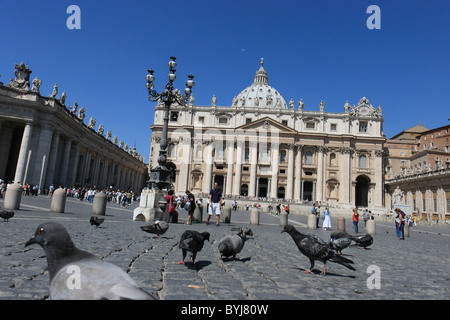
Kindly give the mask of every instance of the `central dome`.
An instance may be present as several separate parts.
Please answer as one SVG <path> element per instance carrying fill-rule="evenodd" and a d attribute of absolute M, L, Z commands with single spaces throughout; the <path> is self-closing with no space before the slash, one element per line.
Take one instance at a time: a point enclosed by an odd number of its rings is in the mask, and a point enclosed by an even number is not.
<path fill-rule="evenodd" d="M 256 73 L 254 78 L 254 82 L 248 87 L 241 92 L 238 96 L 233 99 L 233 106 L 241 108 L 255 108 L 278 109 L 287 109 L 287 105 L 284 99 L 279 92 L 268 84 L 268 77 L 266 72 L 263 67 L 263 59 L 261 59 L 261 64 L 259 69 Z"/>

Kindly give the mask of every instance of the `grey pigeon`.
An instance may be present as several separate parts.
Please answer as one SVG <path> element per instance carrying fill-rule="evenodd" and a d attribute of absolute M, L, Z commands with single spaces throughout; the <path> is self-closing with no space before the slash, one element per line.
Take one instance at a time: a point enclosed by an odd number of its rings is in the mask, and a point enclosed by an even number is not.
<path fill-rule="evenodd" d="M 359 246 L 363 249 L 365 249 L 373 243 L 373 237 L 369 234 L 364 234 L 366 235 L 356 236 L 351 236 L 351 239 L 356 243 L 355 245 Z"/>
<path fill-rule="evenodd" d="M 13 217 L 15 213 L 13 212 L 15 211 L 12 211 L 4 210 L 0 212 L 0 218 L 2 218 L 5 220 L 3 221 L 9 222 L 9 219 Z"/>
<path fill-rule="evenodd" d="M 168 229 L 169 228 L 169 224 L 165 221 L 159 220 L 155 220 L 149 225 L 139 227 L 144 231 L 149 233 L 156 234 L 160 239 L 160 235 L 164 234 Z"/>
<path fill-rule="evenodd" d="M 96 216 L 91 216 L 90 221 L 91 226 L 94 225 L 97 227 L 98 227 L 103 223 L 105 219 L 104 218 L 100 218 Z"/>
<path fill-rule="evenodd" d="M 336 254 L 334 250 L 322 240 L 315 236 L 307 235 L 301 233 L 297 230 L 291 225 L 286 225 L 281 232 L 286 232 L 290 234 L 296 244 L 298 248 L 303 254 L 309 258 L 311 265 L 308 271 L 303 271 L 307 273 L 312 273 L 312 268 L 313 270 L 315 260 L 319 260 L 324 264 L 322 273 L 321 274 L 325 275 L 327 270 L 326 265 L 328 260 L 332 262 L 338 263 L 352 270 L 357 270 L 350 264 L 353 264 L 353 261 Z"/>
<path fill-rule="evenodd" d="M 252 230 L 248 228 L 239 228 L 239 233 L 234 235 L 228 235 L 221 239 L 218 245 L 219 251 L 221 253 L 221 257 L 223 257 L 226 259 L 232 255 L 235 260 L 236 255 L 241 252 L 247 239 L 246 235 L 253 235 Z"/>
<path fill-rule="evenodd" d="M 121 299 L 136 300 L 150 300 L 155 298 L 150 294 L 139 288 L 135 281 L 130 278 L 128 274 L 118 267 L 105 261 L 101 260 L 88 252 L 78 249 L 72 241 L 70 236 L 66 229 L 60 224 L 53 222 L 47 222 L 39 225 L 36 230 L 35 235 L 28 240 L 25 245 L 38 244 L 44 249 L 46 255 L 50 280 L 50 298 L 54 300 L 117 300 Z"/>
<path fill-rule="evenodd" d="M 337 232 L 333 232 L 331 233 L 329 243 L 330 247 L 334 249 L 338 254 L 342 254 L 342 250 L 346 248 L 351 244 L 352 240 L 350 235 L 345 231 L 341 231 Z"/>
<path fill-rule="evenodd" d="M 186 230 L 182 235 L 178 246 L 182 249 L 183 256 L 181 261 L 176 264 L 184 264 L 185 256 L 186 258 L 187 251 L 192 252 L 192 263 L 196 264 L 195 263 L 195 259 L 197 254 L 203 247 L 205 239 L 209 241 L 210 234 L 208 232 L 204 232 L 200 233 L 196 231 L 192 230 Z"/>

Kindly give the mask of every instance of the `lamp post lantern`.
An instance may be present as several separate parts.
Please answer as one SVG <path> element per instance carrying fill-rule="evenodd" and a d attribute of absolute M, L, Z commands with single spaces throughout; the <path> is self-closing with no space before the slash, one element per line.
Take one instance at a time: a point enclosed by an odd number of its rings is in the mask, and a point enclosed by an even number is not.
<path fill-rule="evenodd" d="M 149 101 L 156 102 L 160 102 L 164 103 L 163 127 L 157 166 L 150 170 L 150 178 L 146 186 L 151 189 L 167 190 L 171 188 L 171 171 L 166 167 L 167 157 L 168 135 L 168 126 L 170 110 L 171 105 L 176 103 L 180 105 L 185 106 L 191 94 L 192 88 L 195 84 L 193 80 L 194 76 L 190 74 L 186 83 L 186 87 L 183 95 L 178 89 L 174 89 L 173 83 L 176 78 L 175 71 L 176 73 L 176 59 L 173 55 L 168 63 L 169 69 L 168 82 L 165 87 L 165 90 L 159 93 L 155 90 L 153 82 L 155 78 L 153 75 L 154 71 L 150 68 L 146 77 L 147 82 L 148 96 Z"/>

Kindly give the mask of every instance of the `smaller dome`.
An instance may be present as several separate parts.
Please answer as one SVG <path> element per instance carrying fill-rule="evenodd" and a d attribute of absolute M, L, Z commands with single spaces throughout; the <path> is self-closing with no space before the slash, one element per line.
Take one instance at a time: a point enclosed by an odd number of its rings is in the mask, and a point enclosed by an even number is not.
<path fill-rule="evenodd" d="M 266 72 L 263 67 L 263 59 L 261 59 L 261 64 L 259 69 L 256 73 L 254 78 L 254 82 L 248 87 L 241 92 L 238 96 L 233 99 L 233 106 L 236 106 L 240 108 L 255 108 L 278 109 L 288 109 L 287 105 L 284 99 L 279 92 L 268 84 L 268 77 Z"/>

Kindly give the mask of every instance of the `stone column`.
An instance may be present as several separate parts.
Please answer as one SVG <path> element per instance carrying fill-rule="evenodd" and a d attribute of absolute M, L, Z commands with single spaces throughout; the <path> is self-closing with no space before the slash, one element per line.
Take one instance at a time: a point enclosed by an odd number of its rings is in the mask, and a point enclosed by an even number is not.
<path fill-rule="evenodd" d="M 203 182 L 203 192 L 205 193 L 209 193 L 211 189 L 212 173 L 213 159 L 212 157 L 213 145 L 214 144 L 210 143 L 205 147 L 204 153 L 205 151 L 205 155 L 204 157 L 206 166 L 205 179 Z"/>
<path fill-rule="evenodd" d="M 301 182 L 302 174 L 302 147 L 301 145 L 297 145 L 297 153 L 295 159 L 295 169 L 294 190 L 294 199 L 297 200 L 301 200 L 301 190 L 302 180 Z"/>
<path fill-rule="evenodd" d="M 55 131 L 53 135 L 48 163 L 47 172 L 45 182 L 48 186 L 54 183 L 54 181 L 53 181 L 56 165 L 56 160 L 58 152 L 59 142 L 60 138 L 60 134 L 59 133 Z"/>
<path fill-rule="evenodd" d="M 234 137 L 233 140 L 227 141 L 227 167 L 226 186 L 225 195 L 232 195 L 233 177 L 234 171 L 233 173 L 234 155 L 234 147 L 235 143 L 234 142 Z"/>
<path fill-rule="evenodd" d="M 257 142 L 255 141 L 251 141 L 249 145 L 250 145 L 251 160 L 250 175 L 250 182 L 249 197 L 255 197 L 257 190 L 256 192 L 257 185 L 256 187 L 257 173 Z"/>
<path fill-rule="evenodd" d="M 79 144 L 77 144 L 74 146 L 75 150 L 74 152 L 73 167 L 72 175 L 70 178 L 69 184 L 74 185 L 76 182 L 77 175 L 79 164 L 80 153 L 80 149 Z"/>
<path fill-rule="evenodd" d="M 245 143 L 244 141 L 238 139 L 237 144 L 236 160 L 235 169 L 235 173 L 233 189 L 233 195 L 240 195 L 241 176 L 242 166 L 242 160 L 243 150 Z"/>
<path fill-rule="evenodd" d="M 53 131 L 50 126 L 42 126 L 40 132 L 39 139 L 38 148 L 36 152 L 35 168 L 33 174 L 32 181 L 39 181 L 39 187 L 40 191 L 44 190 L 44 184 L 46 183 L 45 179 L 47 171 L 50 150 L 52 139 Z"/>
<path fill-rule="evenodd" d="M 32 123 L 28 122 L 27 122 L 24 129 L 20 150 L 18 158 L 16 170 L 15 175 L 14 182 L 19 183 L 23 183 L 24 176 L 26 169 L 27 159 L 29 150 L 33 127 Z"/>
<path fill-rule="evenodd" d="M 65 142 L 64 149 L 62 157 L 60 173 L 59 179 L 61 184 L 66 187 L 66 181 L 70 156 L 71 146 L 72 142 L 68 138 Z"/>
<path fill-rule="evenodd" d="M 375 191 L 372 195 L 372 200 L 375 207 L 383 208 L 383 192 L 384 194 L 383 185 L 383 174 L 384 170 L 383 165 L 383 160 L 384 150 L 376 150 L 375 153 Z"/>
<path fill-rule="evenodd" d="M 345 204 L 350 204 L 350 196 L 351 192 L 350 192 L 352 176 L 351 178 L 351 160 L 350 156 L 351 150 L 350 148 L 340 148 L 340 158 L 341 156 L 340 165 L 341 169 L 340 182 L 341 184 L 340 189 L 339 202 Z"/>
<path fill-rule="evenodd" d="M 272 163 L 272 175 L 270 191 L 270 198 L 275 198 L 277 197 L 278 187 L 278 181 L 279 161 L 279 143 L 271 143 L 271 149 L 272 155 L 271 159 Z"/>
<path fill-rule="evenodd" d="M 288 161 L 287 182 L 287 188 L 285 198 L 287 199 L 291 199 L 293 198 L 293 194 L 294 174 L 294 144 L 290 144 L 289 146 L 288 153 Z"/>
<path fill-rule="evenodd" d="M 316 193 L 316 201 L 323 201 L 323 194 L 324 178 L 323 157 L 324 147 L 320 146 L 318 147 L 317 158 L 318 156 L 317 163 L 317 172 Z"/>

